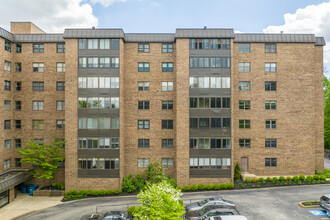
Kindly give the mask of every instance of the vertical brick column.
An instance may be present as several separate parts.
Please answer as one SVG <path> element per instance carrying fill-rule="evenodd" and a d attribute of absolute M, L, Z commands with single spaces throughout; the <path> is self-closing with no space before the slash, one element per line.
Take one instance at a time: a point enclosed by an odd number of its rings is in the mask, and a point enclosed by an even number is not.
<path fill-rule="evenodd" d="M 175 159 L 176 165 L 176 177 L 178 186 L 182 186 L 189 183 L 189 39 L 176 39 L 176 65 L 177 69 L 176 74 L 176 81 L 175 85 L 176 89 L 175 108 L 176 136 L 176 141 L 175 145 L 176 149 L 176 155 Z"/>

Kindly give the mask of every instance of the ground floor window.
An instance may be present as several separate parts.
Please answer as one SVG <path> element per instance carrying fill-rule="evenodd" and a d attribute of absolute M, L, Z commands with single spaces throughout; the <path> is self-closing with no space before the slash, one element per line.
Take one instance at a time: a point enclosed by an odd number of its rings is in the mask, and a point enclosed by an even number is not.
<path fill-rule="evenodd" d="M 1 193 L 0 194 L 0 208 L 8 204 L 9 202 L 9 190 L 6 191 Z"/>

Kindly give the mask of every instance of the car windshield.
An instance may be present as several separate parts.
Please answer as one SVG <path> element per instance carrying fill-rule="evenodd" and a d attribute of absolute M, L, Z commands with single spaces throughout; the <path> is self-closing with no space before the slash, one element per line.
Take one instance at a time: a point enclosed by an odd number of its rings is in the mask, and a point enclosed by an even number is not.
<path fill-rule="evenodd" d="M 199 202 L 198 203 L 199 206 L 203 206 L 204 205 L 209 201 L 205 199 L 206 200 L 203 200 Z"/>
<path fill-rule="evenodd" d="M 199 216 L 201 216 L 208 212 L 211 208 L 208 206 L 206 207 L 205 207 L 198 211 Z"/>

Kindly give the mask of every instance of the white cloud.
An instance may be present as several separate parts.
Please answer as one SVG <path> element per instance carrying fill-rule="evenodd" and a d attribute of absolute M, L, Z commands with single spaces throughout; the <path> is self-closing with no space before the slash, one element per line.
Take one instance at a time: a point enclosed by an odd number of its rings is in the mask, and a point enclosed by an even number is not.
<path fill-rule="evenodd" d="M 263 32 L 268 33 L 280 33 L 282 30 L 285 33 L 310 33 L 314 34 L 318 36 L 324 37 L 327 42 L 327 44 L 324 50 L 324 62 L 329 65 L 330 61 L 330 2 L 325 2 L 317 5 L 310 5 L 302 9 L 298 9 L 295 13 L 292 14 L 288 13 L 284 15 L 284 25 L 274 26 L 269 26 L 264 29 L 263 28 Z"/>
<path fill-rule="evenodd" d="M 90 0 L 90 2 L 95 3 L 93 4 L 98 3 L 99 3 L 103 5 L 105 7 L 107 7 L 112 4 L 116 2 L 126 2 L 126 0 Z"/>
<path fill-rule="evenodd" d="M 157 7 L 159 6 L 159 3 L 157 2 L 152 2 L 151 1 L 150 6 Z"/>
<path fill-rule="evenodd" d="M 76 28 L 83 27 L 88 28 L 98 25 L 98 19 L 93 14 L 92 6 L 83 0 L 35 0 L 31 1 L 21 0 L 0 0 L 0 27 L 3 27 L 8 30 L 11 21 L 31 21 L 46 32 L 54 32 L 63 33 L 65 28 Z"/>

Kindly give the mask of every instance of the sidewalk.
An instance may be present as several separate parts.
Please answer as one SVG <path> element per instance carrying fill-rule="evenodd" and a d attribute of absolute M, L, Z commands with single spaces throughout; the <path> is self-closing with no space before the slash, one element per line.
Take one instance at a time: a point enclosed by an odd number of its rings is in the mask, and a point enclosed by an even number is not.
<path fill-rule="evenodd" d="M 11 219 L 30 212 L 42 209 L 60 204 L 61 202 L 62 197 L 57 197 L 35 196 L 30 196 L 27 194 L 23 194 L 19 193 L 14 201 L 5 206 L 0 209 L 0 219 Z"/>

